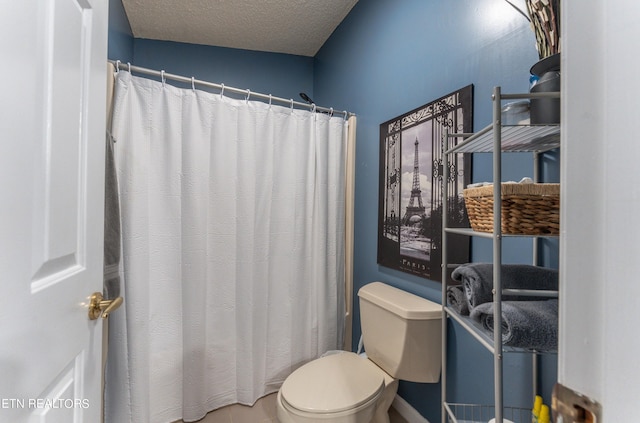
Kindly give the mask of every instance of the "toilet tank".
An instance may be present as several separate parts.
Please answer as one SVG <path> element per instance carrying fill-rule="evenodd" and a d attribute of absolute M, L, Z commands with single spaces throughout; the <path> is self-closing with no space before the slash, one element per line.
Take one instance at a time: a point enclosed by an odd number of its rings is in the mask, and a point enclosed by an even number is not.
<path fill-rule="evenodd" d="M 442 309 L 441 305 L 381 282 L 373 282 L 362 287 L 358 292 L 363 340 L 367 356 L 382 369 L 394 378 L 415 382 L 432 383 L 438 382 L 440 376 L 442 343 L 441 330 Z"/>

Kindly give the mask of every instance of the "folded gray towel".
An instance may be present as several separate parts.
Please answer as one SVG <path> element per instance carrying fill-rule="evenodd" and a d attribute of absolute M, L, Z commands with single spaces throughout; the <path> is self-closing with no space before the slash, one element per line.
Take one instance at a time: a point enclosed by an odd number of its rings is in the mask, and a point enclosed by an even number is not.
<path fill-rule="evenodd" d="M 558 343 L 558 299 L 552 299 L 543 301 L 502 301 L 502 338 L 504 345 L 540 351 L 556 351 Z M 494 316 L 494 303 L 484 303 L 471 310 L 470 317 L 481 324 L 482 328 L 493 334 Z"/>
<path fill-rule="evenodd" d="M 120 282 L 119 267 L 121 251 L 121 227 L 117 177 L 114 159 L 113 144 L 113 140 L 110 134 L 107 134 L 106 141 L 105 174 L 105 198 L 104 221 L 104 249 L 103 294 L 105 298 L 112 299 L 120 296 Z"/>
<path fill-rule="evenodd" d="M 462 315 L 469 315 L 469 308 L 467 299 L 462 285 L 458 285 L 454 286 L 449 286 L 447 289 L 447 302 L 449 306 Z"/>
<path fill-rule="evenodd" d="M 492 291 L 493 287 L 493 265 L 489 263 L 471 263 L 458 266 L 452 273 L 452 279 L 459 282 L 463 285 L 469 306 L 472 309 L 480 304 L 493 301 Z M 501 268 L 501 279 L 503 289 L 525 289 L 558 290 L 558 270 L 522 264 L 512 265 L 505 264 Z M 545 300 L 549 297 L 538 297 L 511 295 L 506 295 L 501 298 L 507 300 Z"/>

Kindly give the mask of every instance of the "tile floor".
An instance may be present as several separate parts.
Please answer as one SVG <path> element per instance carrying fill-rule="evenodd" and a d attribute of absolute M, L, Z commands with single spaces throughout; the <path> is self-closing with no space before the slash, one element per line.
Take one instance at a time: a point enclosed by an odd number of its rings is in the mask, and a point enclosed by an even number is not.
<path fill-rule="evenodd" d="M 278 423 L 276 415 L 276 394 L 271 394 L 261 399 L 252 407 L 235 404 L 215 410 L 209 413 L 201 420 L 197 423 Z M 409 423 L 392 408 L 390 411 L 390 417 L 391 423 Z M 174 423 L 183 423 L 181 419 Z"/>

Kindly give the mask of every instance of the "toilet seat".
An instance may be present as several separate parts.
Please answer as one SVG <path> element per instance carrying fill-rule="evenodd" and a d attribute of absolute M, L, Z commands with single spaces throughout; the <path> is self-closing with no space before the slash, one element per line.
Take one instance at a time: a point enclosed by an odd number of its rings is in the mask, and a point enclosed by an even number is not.
<path fill-rule="evenodd" d="M 376 400 L 384 390 L 385 384 L 385 373 L 374 364 L 368 360 L 350 352 L 346 352 L 323 357 L 308 363 L 293 372 L 284 382 L 280 391 L 283 403 L 287 408 L 297 410 L 305 414 L 334 414 L 357 409 Z"/>

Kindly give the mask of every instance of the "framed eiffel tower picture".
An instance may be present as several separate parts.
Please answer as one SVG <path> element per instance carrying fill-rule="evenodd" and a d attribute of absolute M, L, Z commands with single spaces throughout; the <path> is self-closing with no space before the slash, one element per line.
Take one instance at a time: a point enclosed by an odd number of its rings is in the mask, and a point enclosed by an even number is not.
<path fill-rule="evenodd" d="M 472 133 L 473 86 L 469 85 L 381 124 L 380 129 L 380 174 L 379 187 L 378 264 L 436 281 L 441 281 L 441 252 L 443 203 L 442 199 L 443 183 L 447 183 L 449 196 L 446 209 L 449 226 L 469 227 L 468 220 L 462 197 L 462 189 L 471 182 L 471 157 L 459 153 L 456 158 L 449 161 L 449 180 L 443 181 L 442 157 L 444 151 L 456 144 L 462 138 L 451 138 L 445 142 L 443 135 L 447 129 L 451 133 Z M 467 236 L 451 236 L 448 243 L 448 257 L 452 263 L 465 263 L 469 261 L 470 241 Z"/>

